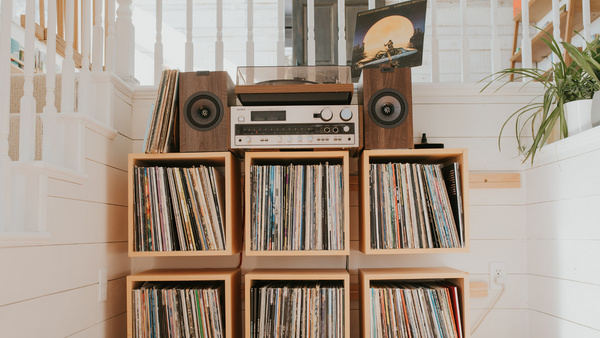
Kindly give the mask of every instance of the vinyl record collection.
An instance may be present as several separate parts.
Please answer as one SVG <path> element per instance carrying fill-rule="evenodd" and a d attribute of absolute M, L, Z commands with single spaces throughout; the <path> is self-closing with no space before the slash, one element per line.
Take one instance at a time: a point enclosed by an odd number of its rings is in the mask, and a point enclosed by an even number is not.
<path fill-rule="evenodd" d="M 316 338 L 320 337 L 337 338 L 343 338 L 345 327 L 345 306 L 343 281 L 293 281 L 257 281 L 250 290 L 251 305 L 250 310 L 250 338 L 275 338 L 279 337 L 294 338 Z"/>
<path fill-rule="evenodd" d="M 223 282 L 212 281 L 202 282 L 145 282 L 141 288 L 132 290 L 133 310 L 133 337 L 139 338 L 156 337 L 209 338 L 224 338 L 223 321 Z"/>
<path fill-rule="evenodd" d="M 251 188 L 251 250 L 344 250 L 344 245 L 343 174 L 341 165 L 330 165 L 326 163 L 314 165 L 291 165 L 287 166 L 275 165 L 253 165 L 250 170 Z"/>
<path fill-rule="evenodd" d="M 162 70 L 159 86 L 159 90 L 156 101 L 150 114 L 143 147 L 145 153 L 165 153 L 174 151 L 176 146 L 175 138 L 177 123 L 176 123 L 178 108 L 178 102 L 177 97 L 179 73 L 178 69 L 168 70 Z"/>
<path fill-rule="evenodd" d="M 407 338 L 428 337 L 451 338 L 462 338 L 462 328 L 459 308 L 457 287 L 446 281 L 424 282 L 373 281 L 370 288 L 371 296 L 371 329 L 370 338 L 384 337 L 389 338 Z"/>
<path fill-rule="evenodd" d="M 134 169 L 135 193 L 134 232 L 134 244 L 136 251 L 178 251 L 225 250 L 225 238 L 223 218 L 224 181 L 222 176 L 214 167 L 200 166 L 190 168 L 164 167 L 136 167 Z"/>
<path fill-rule="evenodd" d="M 373 249 L 426 248 L 455 248 L 464 246 L 464 239 L 462 207 L 459 172 L 457 163 L 452 165 L 452 170 L 446 170 L 447 174 L 446 180 L 442 173 L 441 165 L 436 164 L 396 163 L 370 164 L 371 245 Z M 453 211 L 452 202 L 457 206 Z M 448 187 L 453 193 L 449 196 Z"/>

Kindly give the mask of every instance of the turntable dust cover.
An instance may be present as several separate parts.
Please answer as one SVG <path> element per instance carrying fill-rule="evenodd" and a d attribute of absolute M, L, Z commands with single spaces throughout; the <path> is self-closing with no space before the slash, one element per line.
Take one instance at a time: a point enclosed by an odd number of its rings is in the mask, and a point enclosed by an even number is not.
<path fill-rule="evenodd" d="M 352 66 L 352 79 L 359 79 L 362 68 L 394 67 L 399 68 L 414 67 L 422 65 L 424 35 L 427 0 L 413 0 L 357 13 L 356 27 L 353 45 Z"/>

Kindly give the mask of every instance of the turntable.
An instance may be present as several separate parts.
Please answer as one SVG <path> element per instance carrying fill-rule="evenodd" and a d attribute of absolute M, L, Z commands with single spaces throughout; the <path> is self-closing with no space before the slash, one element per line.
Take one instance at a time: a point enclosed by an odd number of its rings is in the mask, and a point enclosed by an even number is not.
<path fill-rule="evenodd" d="M 238 67 L 237 79 L 235 94 L 243 106 L 273 106 L 284 105 L 288 106 L 307 105 L 349 105 L 352 99 L 353 87 L 349 66 L 290 66 L 288 67 Z"/>

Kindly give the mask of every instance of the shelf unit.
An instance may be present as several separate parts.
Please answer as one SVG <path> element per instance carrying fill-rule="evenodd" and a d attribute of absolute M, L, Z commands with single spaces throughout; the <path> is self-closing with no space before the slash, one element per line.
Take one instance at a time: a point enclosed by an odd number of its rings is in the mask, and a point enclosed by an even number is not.
<path fill-rule="evenodd" d="M 255 281 L 296 280 L 331 280 L 342 281 L 344 286 L 344 327 L 344 337 L 350 338 L 350 277 L 348 271 L 344 269 L 257 269 L 245 274 L 245 286 L 244 290 L 245 308 L 249 309 L 251 305 L 250 300 L 250 290 Z M 250 337 L 250 311 L 246 310 L 244 318 L 245 333 L 245 337 Z"/>
<path fill-rule="evenodd" d="M 244 234 L 246 240 L 244 244 L 246 256 L 314 256 L 337 255 L 350 255 L 349 244 L 350 246 L 349 237 L 350 211 L 349 202 L 349 155 L 348 151 L 295 151 L 293 152 L 246 152 L 245 159 L 245 206 L 246 204 L 245 213 L 246 224 Z M 306 165 L 313 164 L 326 163 L 333 164 L 341 164 L 343 167 L 343 188 L 344 232 L 344 250 L 276 250 L 267 251 L 251 250 L 251 213 L 251 193 L 250 171 L 251 165 L 278 165 L 301 164 Z"/>
<path fill-rule="evenodd" d="M 369 269 L 359 269 L 359 292 L 361 335 L 363 337 L 370 337 L 371 323 L 370 289 L 371 281 L 382 280 L 393 280 L 397 281 L 402 280 L 408 281 L 429 280 L 445 280 L 453 284 L 458 287 L 459 293 L 460 317 L 462 322 L 463 334 L 463 338 L 470 338 L 469 311 L 469 280 L 468 273 L 448 267 L 435 267 L 427 268 L 423 268 L 391 268 Z"/>
<path fill-rule="evenodd" d="M 434 253 L 469 252 L 470 248 L 469 213 L 469 177 L 467 149 L 386 149 L 384 150 L 364 150 L 359 159 L 359 223 L 360 251 L 366 254 L 401 254 Z M 455 162 L 459 163 L 464 221 L 464 247 L 456 248 L 425 248 L 403 249 L 372 249 L 370 245 L 371 234 L 370 219 L 370 189 L 369 172 L 371 163 L 389 163 L 389 162 L 435 164 L 447 165 Z"/>
<path fill-rule="evenodd" d="M 130 257 L 155 257 L 178 256 L 201 256 L 232 255 L 242 251 L 241 197 L 240 162 L 229 152 L 208 152 L 206 153 L 176 153 L 154 154 L 129 154 L 128 161 L 128 252 Z M 134 166 L 171 166 L 175 167 L 184 166 L 190 167 L 195 165 L 201 165 L 214 166 L 221 170 L 225 181 L 224 212 L 225 250 L 185 251 L 146 251 L 142 252 L 134 250 L 134 212 L 135 208 L 134 179 Z"/>
<path fill-rule="evenodd" d="M 569 0 L 567 11 L 560 12 L 560 29 L 562 41 L 570 42 L 574 30 L 579 31 L 583 28 L 583 14 L 581 1 Z M 536 63 L 541 61 L 552 52 L 540 38 L 547 38 L 547 36 L 543 31 L 547 32 L 548 34 L 553 35 L 553 23 L 551 20 L 546 26 L 533 37 L 531 41 L 532 55 L 532 62 Z M 531 23 L 538 23 L 545 16 L 552 11 L 552 0 L 531 0 L 529 3 L 529 18 Z M 519 32 L 519 26 L 522 20 L 521 13 L 514 17 L 515 25 L 513 43 L 513 53 L 510 59 L 511 64 L 511 68 L 515 68 L 515 63 L 522 61 L 521 50 L 517 51 L 517 43 Z M 596 1 L 590 1 L 591 23 L 600 16 L 600 3 Z"/>
<path fill-rule="evenodd" d="M 132 290 L 141 287 L 145 281 L 159 282 L 166 281 L 224 281 L 225 298 L 224 303 L 224 322 L 225 338 L 241 338 L 241 306 L 240 302 L 241 282 L 241 274 L 239 269 L 190 269 L 172 270 L 150 270 L 128 276 L 126 280 L 127 288 L 127 337 L 132 337 L 133 331 L 133 313 Z"/>

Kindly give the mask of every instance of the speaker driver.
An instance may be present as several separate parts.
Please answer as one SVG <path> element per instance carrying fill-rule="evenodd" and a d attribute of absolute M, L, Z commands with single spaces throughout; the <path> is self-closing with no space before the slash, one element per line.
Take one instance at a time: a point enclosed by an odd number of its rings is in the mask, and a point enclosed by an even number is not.
<path fill-rule="evenodd" d="M 386 88 L 378 91 L 370 98 L 368 105 L 368 112 L 371 119 L 377 126 L 388 129 L 395 128 L 403 123 L 406 119 L 408 115 L 407 101 L 403 94 L 394 89 Z"/>
<path fill-rule="evenodd" d="M 210 92 L 196 92 L 189 97 L 185 103 L 183 112 L 185 120 L 193 129 L 200 131 L 208 131 L 218 126 L 223 118 L 224 112 L 223 104 L 219 98 Z"/>

